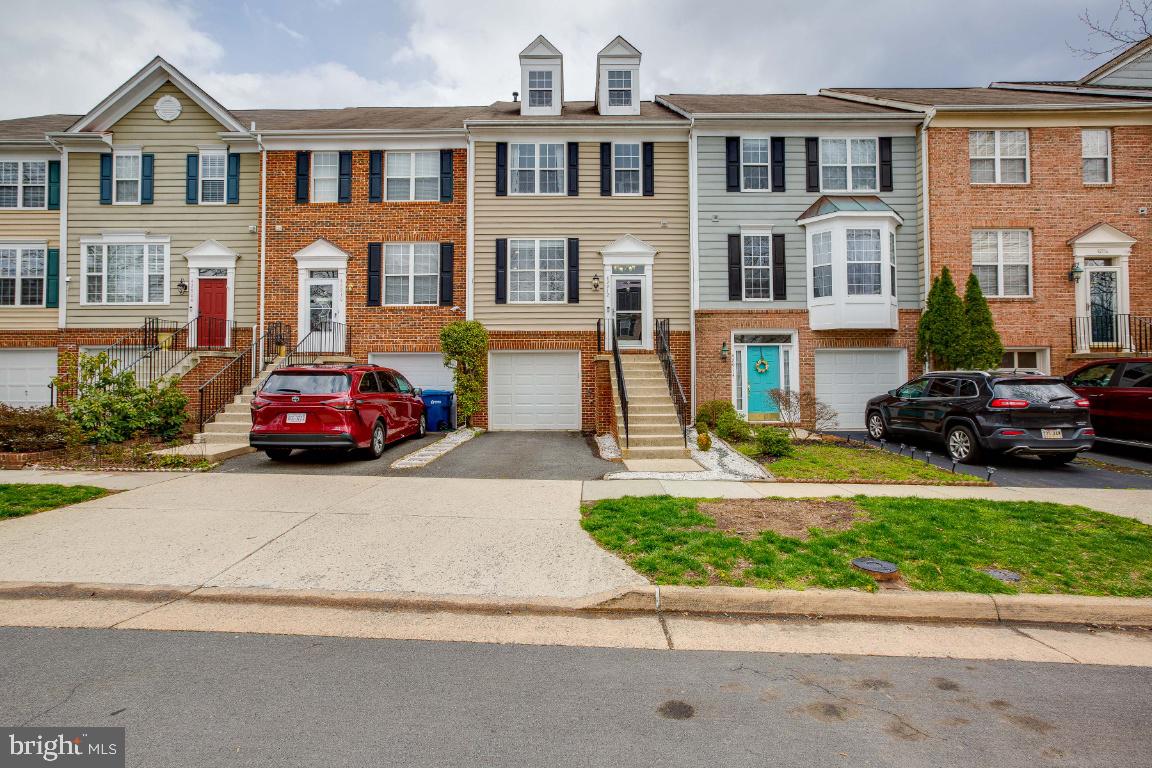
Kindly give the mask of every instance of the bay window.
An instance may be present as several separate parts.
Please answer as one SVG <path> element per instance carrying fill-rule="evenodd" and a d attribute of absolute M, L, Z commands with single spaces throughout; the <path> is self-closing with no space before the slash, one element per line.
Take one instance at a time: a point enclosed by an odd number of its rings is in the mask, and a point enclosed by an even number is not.
<path fill-rule="evenodd" d="M 0 209 L 7 208 L 45 209 L 47 204 L 47 161 L 29 161 L 9 160 L 0 162 Z"/>
<path fill-rule="evenodd" d="M 45 306 L 46 248 L 41 245 L 33 246 L 5 245 L 0 244 L 0 307 L 29 306 Z"/>
<path fill-rule="evenodd" d="M 812 295 L 814 299 L 832 297 L 832 231 L 822 231 L 812 234 L 811 239 L 812 265 Z"/>
<path fill-rule="evenodd" d="M 849 295 L 880 295 L 882 291 L 881 233 L 879 229 L 848 229 L 846 233 L 847 271 L 847 286 Z"/>
<path fill-rule="evenodd" d="M 879 161 L 877 138 L 820 138 L 820 167 L 821 189 L 825 192 L 878 192 L 878 171 Z"/>
<path fill-rule="evenodd" d="M 566 239 L 513 239 L 509 241 L 508 284 L 508 303 L 558 303 L 566 301 Z"/>
<path fill-rule="evenodd" d="M 440 155 L 438 151 L 424 152 L 395 152 L 389 151 L 386 155 L 386 199 L 390 201 L 438 201 L 440 197 Z"/>
<path fill-rule="evenodd" d="M 384 305 L 425 305 L 438 303 L 440 243 L 385 243 L 384 248 Z"/>
<path fill-rule="evenodd" d="M 560 143 L 540 144 L 511 144 L 509 148 L 510 160 L 510 193 L 515 194 L 563 194 L 565 177 L 565 144 Z"/>
<path fill-rule="evenodd" d="M 168 304 L 168 290 L 169 245 L 167 241 L 147 241 L 121 242 L 83 242 L 83 304 Z"/>

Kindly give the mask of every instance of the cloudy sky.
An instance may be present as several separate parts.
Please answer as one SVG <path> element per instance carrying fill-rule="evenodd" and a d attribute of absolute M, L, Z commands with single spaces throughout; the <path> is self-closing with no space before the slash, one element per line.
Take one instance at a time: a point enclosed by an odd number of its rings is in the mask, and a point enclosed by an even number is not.
<path fill-rule="evenodd" d="M 915 86 L 982 85 L 992 80 L 1074 78 L 1096 66 L 1068 50 L 1091 43 L 1078 15 L 1084 11 L 1111 16 L 1119 0 L 601 0 L 490 0 L 200 0 L 191 3 L 178 0 L 55 0 L 50 6 L 19 0 L 2 0 L 4 22 L 0 27 L 0 70 L 5 73 L 0 117 L 87 110 L 159 52 L 231 108 L 380 105 L 483 104 L 508 97 L 519 86 L 517 52 L 542 32 L 565 54 L 567 98 L 591 98 L 595 53 L 619 32 L 644 52 L 641 86 L 648 96 L 656 92 L 813 92 L 825 86 Z"/>

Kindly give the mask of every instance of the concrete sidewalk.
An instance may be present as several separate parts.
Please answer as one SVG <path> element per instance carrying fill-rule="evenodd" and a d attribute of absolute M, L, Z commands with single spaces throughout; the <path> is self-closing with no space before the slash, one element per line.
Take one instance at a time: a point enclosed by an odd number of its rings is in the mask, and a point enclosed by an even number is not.
<path fill-rule="evenodd" d="M 195 473 L 162 471 L 154 472 L 84 471 L 22 469 L 18 470 L 0 470 L 0 484 L 39 484 L 86 485 L 113 490 L 129 490 L 178 479 Z"/>

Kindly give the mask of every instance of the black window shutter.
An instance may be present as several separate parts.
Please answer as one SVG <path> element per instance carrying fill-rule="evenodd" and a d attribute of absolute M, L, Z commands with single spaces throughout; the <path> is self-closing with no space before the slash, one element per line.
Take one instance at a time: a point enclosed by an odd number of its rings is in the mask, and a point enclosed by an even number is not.
<path fill-rule="evenodd" d="M 59 248 L 48 248 L 45 277 L 45 308 L 57 308 L 59 304 Z"/>
<path fill-rule="evenodd" d="M 198 195 L 199 191 L 198 186 L 199 158 L 198 154 L 188 154 L 186 158 L 186 203 L 190 205 L 196 205 L 198 202 Z"/>
<path fill-rule="evenodd" d="M 644 142 L 642 146 L 642 191 L 643 196 L 654 196 L 654 142 Z"/>
<path fill-rule="evenodd" d="M 154 196 L 154 154 L 149 153 L 141 154 L 141 204 L 152 204 Z"/>
<path fill-rule="evenodd" d="M 47 171 L 47 210 L 59 210 L 60 206 L 60 187 L 61 165 L 60 161 L 49 161 Z"/>
<path fill-rule="evenodd" d="M 740 165 L 740 137 L 725 137 L 725 144 L 726 192 L 741 192 Z"/>
<path fill-rule="evenodd" d="M 772 236 L 772 299 L 777 300 L 785 300 L 787 296 L 787 282 L 785 244 L 785 234 L 775 232 Z"/>
<path fill-rule="evenodd" d="M 227 171 L 226 200 L 227 204 L 239 204 L 240 200 L 239 183 L 241 159 L 240 154 L 234 153 L 229 153 L 227 157 Z"/>
<path fill-rule="evenodd" d="M 367 270 L 368 274 L 367 289 L 367 306 L 380 306 L 382 293 L 382 243 L 374 243 L 368 243 L 368 257 Z"/>
<path fill-rule="evenodd" d="M 806 165 L 806 191 L 811 192 L 820 192 L 819 144 L 819 139 L 816 137 L 809 137 L 805 139 Z"/>
<path fill-rule="evenodd" d="M 879 177 L 880 191 L 888 192 L 893 191 L 892 141 L 892 137 L 879 137 Z"/>
<path fill-rule="evenodd" d="M 601 196 L 610 196 L 612 193 L 612 182 L 611 175 L 612 161 L 611 157 L 612 151 L 612 143 L 603 141 L 600 145 L 600 192 Z"/>
<path fill-rule="evenodd" d="M 449 149 L 441 149 L 440 154 L 440 202 L 451 202 L 453 199 L 454 176 L 453 171 L 453 150 Z"/>
<path fill-rule="evenodd" d="M 298 151 L 296 154 L 296 203 L 301 204 L 309 203 L 310 198 L 310 152 L 306 151 Z"/>
<path fill-rule="evenodd" d="M 338 158 L 338 203 L 350 203 L 352 194 L 352 151 L 340 151 Z"/>
<path fill-rule="evenodd" d="M 379 150 L 372 150 L 369 154 L 369 203 L 376 203 L 381 202 L 383 198 L 383 151 Z"/>
<path fill-rule="evenodd" d="M 439 297 L 439 306 L 453 307 L 454 248 L 454 242 L 441 242 L 440 247 L 440 269 L 439 278 L 440 282 Z"/>
<path fill-rule="evenodd" d="M 772 192 L 784 192 L 786 188 L 785 177 L 785 141 L 784 137 L 774 137 L 770 139 L 771 153 L 771 186 Z"/>
<path fill-rule="evenodd" d="M 567 302 L 574 305 L 579 303 L 580 274 L 579 255 L 579 238 L 568 238 L 567 243 Z"/>
<path fill-rule="evenodd" d="M 737 234 L 728 234 L 728 300 L 739 301 L 743 299 L 742 276 L 742 253 L 741 236 Z"/>
<path fill-rule="evenodd" d="M 495 256 L 496 260 L 495 269 L 495 278 L 496 282 L 495 291 L 495 304 L 507 304 L 507 248 L 508 242 L 506 238 L 500 238 L 495 240 Z"/>
<path fill-rule="evenodd" d="M 579 142 L 567 142 L 567 192 L 568 196 L 579 196 Z"/>
<path fill-rule="evenodd" d="M 100 175 L 99 182 L 100 204 L 109 206 L 112 202 L 112 153 L 104 153 L 100 155 Z"/>
<path fill-rule="evenodd" d="M 496 142 L 496 163 L 495 196 L 507 196 L 508 172 L 508 146 L 507 142 Z"/>

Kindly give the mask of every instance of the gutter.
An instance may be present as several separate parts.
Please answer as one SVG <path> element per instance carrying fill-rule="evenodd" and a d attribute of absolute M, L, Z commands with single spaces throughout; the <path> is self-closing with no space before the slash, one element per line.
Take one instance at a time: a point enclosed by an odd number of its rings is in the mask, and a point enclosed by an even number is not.
<path fill-rule="evenodd" d="M 1152 89 L 1120 89 L 1096 86 L 1089 87 L 1071 84 L 1066 85 L 1050 84 L 1035 84 L 994 82 L 988 87 L 1006 90 L 1014 90 L 1040 92 L 1073 93 L 1088 95 L 1133 96 L 1141 96 L 1152 97 Z"/>
<path fill-rule="evenodd" d="M 467 155 L 466 162 L 467 172 L 466 233 L 465 255 L 466 263 L 466 284 L 465 319 L 469 321 L 474 320 L 474 292 L 475 270 L 474 260 L 475 256 L 474 246 L 475 234 L 474 194 L 475 190 L 475 139 L 469 132 L 467 138 Z"/>
<path fill-rule="evenodd" d="M 691 416 L 694 422 L 697 406 L 697 359 L 696 317 L 699 306 L 699 285 L 698 262 L 699 257 L 698 212 L 698 162 L 697 137 L 694 118 L 689 118 L 690 123 L 688 148 L 689 154 L 689 171 L 690 219 L 689 224 L 690 252 L 690 400 Z"/>
<path fill-rule="evenodd" d="M 919 104 L 846 92 L 822 89 L 819 94 L 849 101 L 923 112 L 937 113 L 942 112 L 1025 112 L 1078 111 L 1094 111 L 1123 109 L 1152 109 L 1152 102 L 1127 101 L 1119 102 L 1103 102 L 1091 104 L 1032 104 L 978 105 L 942 104 L 937 105 Z"/>

